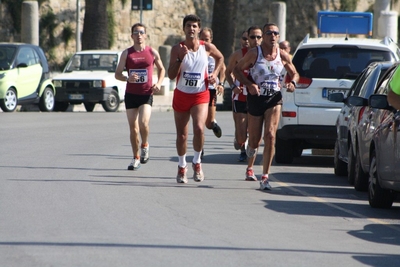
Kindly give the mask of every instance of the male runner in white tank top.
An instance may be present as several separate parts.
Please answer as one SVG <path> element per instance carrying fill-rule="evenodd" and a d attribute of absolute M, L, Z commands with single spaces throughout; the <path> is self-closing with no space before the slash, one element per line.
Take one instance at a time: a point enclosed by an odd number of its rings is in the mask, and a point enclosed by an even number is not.
<path fill-rule="evenodd" d="M 263 26 L 263 40 L 260 46 L 252 49 L 239 61 L 234 70 L 234 74 L 237 79 L 246 86 L 248 93 L 247 97 L 248 109 L 248 127 L 249 139 L 246 151 L 249 158 L 256 156 L 257 150 L 261 140 L 264 124 L 264 140 L 265 144 L 263 154 L 263 170 L 260 185 L 260 190 L 270 190 L 268 176 L 275 151 L 275 138 L 281 112 L 282 97 L 281 92 L 281 84 L 279 79 L 282 69 L 285 68 L 292 81 L 286 84 L 286 92 L 294 92 L 296 83 L 299 81 L 299 76 L 292 62 L 289 54 L 285 51 L 279 48 L 279 30 L 276 24 L 270 23 Z M 244 76 L 242 71 L 250 67 L 250 76 Z"/>
<path fill-rule="evenodd" d="M 176 78 L 176 87 L 174 91 L 173 102 L 174 116 L 177 134 L 176 145 L 179 160 L 178 167 L 178 173 L 176 179 L 178 183 L 187 183 L 187 178 L 186 174 L 187 170 L 186 156 L 189 121 L 192 117 L 193 125 L 193 142 L 194 155 L 192 163 L 194 181 L 199 182 L 204 181 L 204 176 L 201 165 L 201 152 L 203 148 L 204 140 L 204 127 L 208 112 L 209 95 L 208 88 L 209 83 L 214 84 L 216 81 L 215 77 L 223 63 L 223 56 L 217 48 L 211 43 L 206 43 L 198 39 L 201 26 L 201 21 L 199 17 L 195 15 L 187 15 L 183 21 L 183 28 L 185 35 L 185 40 L 172 47 L 168 72 L 168 76 L 171 80 Z M 215 60 L 215 67 L 214 71 L 210 76 L 208 73 L 208 56 L 211 55 Z"/>

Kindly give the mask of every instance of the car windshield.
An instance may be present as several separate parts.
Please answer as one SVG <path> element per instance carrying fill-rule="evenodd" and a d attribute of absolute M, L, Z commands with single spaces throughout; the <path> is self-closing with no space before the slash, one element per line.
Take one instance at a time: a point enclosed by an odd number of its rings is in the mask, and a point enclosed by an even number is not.
<path fill-rule="evenodd" d="M 386 51 L 371 50 L 348 47 L 331 47 L 333 48 L 302 49 L 297 51 L 293 59 L 293 62 L 300 76 L 311 78 L 323 78 L 340 79 L 344 78 L 349 79 L 355 79 L 363 70 L 367 66 L 372 62 L 377 61 L 394 61 L 394 59 L 390 52 Z"/>
<path fill-rule="evenodd" d="M 110 72 L 114 72 L 117 66 L 118 58 L 118 54 L 76 54 L 71 58 L 66 67 L 65 72 L 80 71 L 96 71 L 100 70 L 104 71 L 105 70 Z"/>
<path fill-rule="evenodd" d="M 16 53 L 16 47 L 8 46 L 0 46 L 0 70 L 9 70 L 11 66 Z"/>

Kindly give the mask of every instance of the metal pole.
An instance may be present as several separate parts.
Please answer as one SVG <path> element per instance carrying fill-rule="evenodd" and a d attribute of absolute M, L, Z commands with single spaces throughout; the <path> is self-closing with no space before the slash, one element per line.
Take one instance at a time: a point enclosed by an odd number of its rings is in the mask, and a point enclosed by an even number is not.
<path fill-rule="evenodd" d="M 143 7 L 143 0 L 140 0 L 140 23 L 142 23 L 142 19 Z"/>
<path fill-rule="evenodd" d="M 80 42 L 81 44 L 80 35 L 80 0 L 77 0 L 76 5 L 76 52 L 79 52 L 80 50 Z"/>

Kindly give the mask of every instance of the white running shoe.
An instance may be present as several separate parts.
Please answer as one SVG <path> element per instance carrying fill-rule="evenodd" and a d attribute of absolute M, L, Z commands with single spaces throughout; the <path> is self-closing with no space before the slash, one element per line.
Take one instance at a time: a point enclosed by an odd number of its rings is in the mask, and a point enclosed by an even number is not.
<path fill-rule="evenodd" d="M 245 180 L 248 181 L 257 181 L 257 178 L 254 173 L 253 169 L 251 169 L 247 168 L 246 171 L 246 176 Z"/>
<path fill-rule="evenodd" d="M 149 160 L 149 145 L 146 147 L 141 148 L 141 155 L 140 162 L 144 164 L 148 162 L 147 161 Z"/>
<path fill-rule="evenodd" d="M 185 167 L 180 167 L 178 164 L 178 173 L 176 179 L 177 183 L 187 183 L 188 181 L 186 174 L 187 170 L 187 166 Z"/>
<path fill-rule="evenodd" d="M 140 160 L 135 158 L 133 158 L 132 161 L 128 167 L 128 170 L 136 170 L 140 168 L 141 167 Z"/>
<path fill-rule="evenodd" d="M 204 179 L 204 175 L 201 167 L 201 163 L 192 163 L 192 167 L 194 172 L 193 177 L 194 181 L 198 182 L 202 182 Z"/>
<path fill-rule="evenodd" d="M 269 183 L 268 176 L 262 176 L 260 183 L 260 190 L 272 190 L 272 188 L 270 184 Z"/>
<path fill-rule="evenodd" d="M 252 149 L 248 144 L 246 147 L 246 153 L 248 158 L 250 158 L 254 157 L 257 153 L 257 149 Z"/>

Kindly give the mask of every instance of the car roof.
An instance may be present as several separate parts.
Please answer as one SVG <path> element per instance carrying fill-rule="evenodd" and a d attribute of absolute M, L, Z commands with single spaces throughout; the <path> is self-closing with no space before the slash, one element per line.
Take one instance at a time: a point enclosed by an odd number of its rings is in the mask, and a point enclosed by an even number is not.
<path fill-rule="evenodd" d="M 29 46 L 40 47 L 38 46 L 33 44 L 23 43 L 14 43 L 4 42 L 0 42 L 0 45 L 3 46 Z"/>
<path fill-rule="evenodd" d="M 383 68 L 392 66 L 394 63 L 390 61 L 375 61 L 371 63 L 370 66 L 377 65 L 381 65 L 382 68 L 383 66 Z"/>
<path fill-rule="evenodd" d="M 118 54 L 122 53 L 122 51 L 108 50 L 83 50 L 75 53 L 78 54 Z"/>
<path fill-rule="evenodd" d="M 299 45 L 298 49 L 313 48 L 324 48 L 336 46 L 356 46 L 362 49 L 372 49 L 396 51 L 398 48 L 396 44 L 390 39 L 385 38 L 385 39 L 356 38 L 336 37 L 306 38 Z"/>

